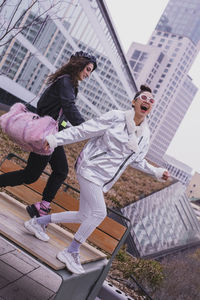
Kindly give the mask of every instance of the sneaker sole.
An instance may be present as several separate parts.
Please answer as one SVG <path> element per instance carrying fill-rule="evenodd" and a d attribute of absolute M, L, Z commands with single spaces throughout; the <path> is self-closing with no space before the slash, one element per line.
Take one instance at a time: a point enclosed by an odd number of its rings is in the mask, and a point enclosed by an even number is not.
<path fill-rule="evenodd" d="M 67 258 L 64 258 L 62 254 L 60 252 L 57 254 L 57 258 L 66 265 L 67 269 L 71 272 L 75 274 L 82 274 L 86 272 L 83 271 L 79 271 L 75 269 L 72 267 L 71 268 L 71 264 L 65 259 Z"/>
<path fill-rule="evenodd" d="M 43 239 L 37 234 L 38 233 L 33 230 L 31 229 L 33 228 L 26 225 L 26 222 L 24 222 L 24 226 L 27 230 L 33 234 L 34 234 L 34 236 L 38 239 L 42 241 L 47 242 L 49 241 L 49 237 L 48 239 Z"/>

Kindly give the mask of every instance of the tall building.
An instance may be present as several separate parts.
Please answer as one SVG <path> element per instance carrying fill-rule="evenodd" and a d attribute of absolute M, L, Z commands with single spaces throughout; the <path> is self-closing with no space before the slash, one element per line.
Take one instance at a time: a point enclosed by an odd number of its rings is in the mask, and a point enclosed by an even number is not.
<path fill-rule="evenodd" d="M 191 180 L 188 185 L 186 191 L 186 193 L 188 198 L 198 199 L 198 204 L 200 204 L 200 174 L 196 172 L 195 173 L 191 179 Z"/>
<path fill-rule="evenodd" d="M 176 159 L 169 155 L 165 154 L 164 157 L 163 157 L 166 163 L 166 167 L 169 171 L 172 178 L 173 177 L 178 178 L 186 187 L 193 176 L 194 172 L 194 171 L 191 167 Z"/>
<path fill-rule="evenodd" d="M 200 2 L 197 0 L 170 0 L 157 25 L 155 30 L 176 34 L 187 37 L 196 45 L 197 45 L 200 39 Z"/>
<path fill-rule="evenodd" d="M 17 28 L 24 27 L 15 37 L 14 34 L 12 39 L 7 38 L 7 43 L 0 49 L 0 89 L 1 101 L 5 103 L 10 103 L 21 100 L 30 102 L 32 100 L 32 104 L 35 106 L 40 95 L 46 87 L 45 80 L 48 74 L 52 73 L 59 67 L 67 62 L 73 52 L 81 50 L 93 53 L 97 57 L 98 67 L 89 79 L 81 82 L 78 96 L 77 105 L 83 116 L 87 119 L 101 114 L 112 109 L 121 109 L 125 110 L 131 108 L 131 100 L 136 91 L 136 85 L 112 23 L 108 14 L 107 9 L 103 1 L 90 0 L 60 1 L 45 1 L 39 2 L 41 6 L 38 12 L 34 8 L 26 11 L 20 0 L 15 0 L 19 8 L 16 14 L 21 16 L 17 23 Z M 7 25 L 12 19 L 14 6 L 6 7 L 2 7 L 7 17 Z M 48 6 L 50 2 L 60 4 L 50 7 Z"/>
<path fill-rule="evenodd" d="M 189 107 L 192 102 L 197 91 L 197 87 L 193 84 L 192 79 L 187 75 L 200 49 L 200 29 L 199 25 L 200 15 L 200 2 L 196 0 L 170 0 L 149 40 L 147 45 L 133 43 L 130 48 L 127 55 L 134 76 L 138 85 L 145 82 L 152 88 L 156 101 L 154 108 L 149 119 L 149 123 L 152 135 L 150 147 L 147 157 L 152 161 L 160 165 L 170 166 L 163 158 L 177 130 Z M 185 183 L 191 178 L 188 173 L 188 178 Z M 181 179 L 178 175 L 176 178 Z"/>

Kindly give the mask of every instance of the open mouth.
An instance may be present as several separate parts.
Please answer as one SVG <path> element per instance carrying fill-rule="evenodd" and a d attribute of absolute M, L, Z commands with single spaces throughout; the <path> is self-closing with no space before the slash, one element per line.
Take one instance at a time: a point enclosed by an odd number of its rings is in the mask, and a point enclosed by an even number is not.
<path fill-rule="evenodd" d="M 141 110 L 143 111 L 147 111 L 148 109 L 149 108 L 143 105 L 141 105 Z"/>

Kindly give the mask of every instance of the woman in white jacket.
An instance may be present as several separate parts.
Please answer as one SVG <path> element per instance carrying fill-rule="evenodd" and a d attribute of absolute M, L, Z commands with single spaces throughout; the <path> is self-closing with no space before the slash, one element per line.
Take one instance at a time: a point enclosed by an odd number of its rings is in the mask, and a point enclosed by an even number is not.
<path fill-rule="evenodd" d="M 34 233 L 36 237 L 47 242 L 49 238 L 42 227 L 50 223 L 79 223 L 81 224 L 74 236 L 74 239 L 70 246 L 57 254 L 57 258 L 66 264 L 67 267 L 71 272 L 79 274 L 84 272 L 79 259 L 79 249 L 81 245 L 104 219 L 107 213 L 103 193 L 108 191 L 121 175 L 128 165 L 153 175 L 158 179 L 167 180 L 169 176 L 168 171 L 162 168 L 156 168 L 150 164 L 144 159 L 147 153 L 149 145 L 150 133 L 146 118 L 152 108 L 154 101 L 150 88 L 142 85 L 140 91 L 137 92 L 132 102 L 133 109 L 129 111 L 122 111 L 116 110 L 108 112 L 97 118 L 87 121 L 76 127 L 66 129 L 54 135 L 47 136 L 45 147 L 55 148 L 55 147 L 80 141 L 90 139 L 83 149 L 78 158 L 75 165 L 77 177 L 80 185 L 80 200 L 79 211 L 70 211 L 52 214 L 25 222 L 25 227 L 30 231 Z"/>

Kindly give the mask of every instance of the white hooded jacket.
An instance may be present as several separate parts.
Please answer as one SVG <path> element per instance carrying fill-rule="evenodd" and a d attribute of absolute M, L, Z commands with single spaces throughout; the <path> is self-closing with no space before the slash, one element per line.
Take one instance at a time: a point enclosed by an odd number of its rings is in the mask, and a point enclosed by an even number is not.
<path fill-rule="evenodd" d="M 48 141 L 50 148 L 54 148 L 60 145 L 70 144 L 76 142 L 88 139 L 90 139 L 81 152 L 76 162 L 76 172 L 88 180 L 96 184 L 101 186 L 104 192 L 107 192 L 118 179 L 121 175 L 128 165 L 141 170 L 149 174 L 154 175 L 157 179 L 161 179 L 165 169 L 155 167 L 148 163 L 144 158 L 147 153 L 149 145 L 150 133 L 146 120 L 144 120 L 140 126 L 136 126 L 134 120 L 134 109 L 128 111 L 112 110 L 98 117 L 87 121 L 78 126 L 68 128 L 53 135 L 47 136 L 46 140 Z"/>

